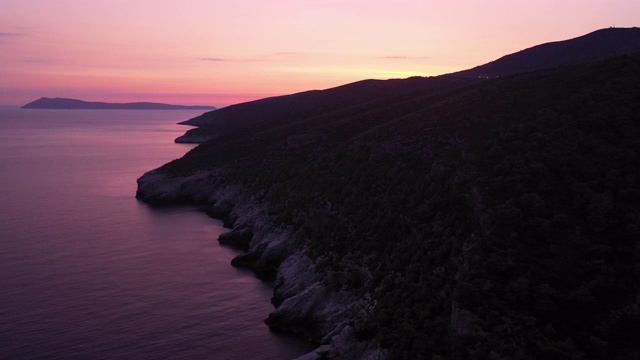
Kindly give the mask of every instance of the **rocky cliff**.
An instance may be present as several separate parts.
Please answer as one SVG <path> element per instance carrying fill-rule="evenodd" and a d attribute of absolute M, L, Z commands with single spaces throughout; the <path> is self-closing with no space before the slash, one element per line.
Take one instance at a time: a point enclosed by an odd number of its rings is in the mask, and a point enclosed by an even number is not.
<path fill-rule="evenodd" d="M 318 359 L 324 356 L 369 359 L 385 359 L 385 353 L 374 342 L 358 340 L 356 333 L 369 319 L 375 303 L 370 297 L 360 298 L 347 291 L 332 291 L 326 277 L 317 271 L 313 262 L 308 256 L 304 235 L 275 226 L 269 219 L 267 205 L 258 202 L 245 192 L 243 188 L 226 182 L 228 171 L 221 169 L 204 171 L 184 177 L 173 177 L 159 169 L 148 172 L 139 178 L 136 197 L 151 204 L 162 205 L 185 203 L 203 204 L 210 215 L 224 220 L 225 226 L 231 228 L 230 232 L 220 235 L 220 243 L 245 250 L 232 261 L 232 265 L 252 269 L 259 278 L 274 283 L 274 294 L 272 299 L 275 309 L 265 321 L 271 329 L 299 335 L 320 346 L 315 351 L 302 358 L 307 360 Z"/>

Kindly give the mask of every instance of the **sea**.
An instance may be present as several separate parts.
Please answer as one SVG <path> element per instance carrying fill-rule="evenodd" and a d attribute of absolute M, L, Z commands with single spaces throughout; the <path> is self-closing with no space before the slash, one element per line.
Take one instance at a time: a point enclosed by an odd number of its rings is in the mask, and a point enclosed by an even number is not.
<path fill-rule="evenodd" d="M 189 128 L 175 123 L 199 115 L 203 111 L 181 110 L 42 110 L 0 107 L 0 359 L 293 359 L 312 350 L 313 346 L 296 338 L 271 332 L 263 321 L 273 309 L 270 300 L 273 289 L 250 272 L 229 266 L 237 251 L 218 245 L 217 236 L 226 231 L 220 223 L 191 206 L 156 208 L 135 200 L 136 179 L 144 173 L 185 154 L 193 145 L 174 143 L 174 139 Z"/>

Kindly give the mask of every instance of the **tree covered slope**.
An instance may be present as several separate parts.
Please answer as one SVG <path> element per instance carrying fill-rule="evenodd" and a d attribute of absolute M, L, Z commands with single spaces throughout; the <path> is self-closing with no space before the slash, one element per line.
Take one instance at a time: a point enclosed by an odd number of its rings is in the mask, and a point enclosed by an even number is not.
<path fill-rule="evenodd" d="M 273 226 L 297 232 L 306 238 L 305 248 L 327 288 L 373 298 L 373 316 L 355 329 L 358 340 L 378 342 L 393 359 L 636 359 L 640 354 L 637 338 L 640 328 L 640 53 L 595 62 L 457 86 L 425 90 L 366 102 L 269 126 L 260 124 L 229 132 L 198 147 L 159 170 L 178 178 L 205 168 L 225 168 L 223 182 L 238 184 L 256 200 L 268 207 Z"/>
<path fill-rule="evenodd" d="M 527 72 L 573 65 L 598 59 L 640 51 L 640 28 L 611 28 L 600 30 L 572 39 L 538 45 L 500 58 L 489 63 L 466 70 L 438 77 L 414 77 L 406 79 L 378 80 L 365 80 L 324 90 L 308 91 L 290 95 L 274 97 L 235 105 L 207 113 L 181 123 L 200 127 L 192 130 L 176 140 L 180 142 L 199 142 L 216 137 L 234 130 L 250 128 L 257 125 L 277 125 L 302 118 L 329 113 L 355 105 L 380 100 L 394 101 L 394 97 L 410 96 L 414 94 L 456 87 L 487 78 L 503 77 Z"/>

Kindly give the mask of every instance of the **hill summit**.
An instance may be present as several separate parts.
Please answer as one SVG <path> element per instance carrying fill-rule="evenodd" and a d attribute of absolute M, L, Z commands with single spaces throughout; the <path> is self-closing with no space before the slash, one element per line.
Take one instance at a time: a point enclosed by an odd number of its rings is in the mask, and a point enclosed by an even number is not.
<path fill-rule="evenodd" d="M 572 65 L 593 60 L 640 51 L 640 28 L 610 28 L 598 30 L 577 38 L 538 45 L 500 58 L 487 64 L 452 74 L 457 76 L 490 78 L 510 75 L 538 70 Z"/>

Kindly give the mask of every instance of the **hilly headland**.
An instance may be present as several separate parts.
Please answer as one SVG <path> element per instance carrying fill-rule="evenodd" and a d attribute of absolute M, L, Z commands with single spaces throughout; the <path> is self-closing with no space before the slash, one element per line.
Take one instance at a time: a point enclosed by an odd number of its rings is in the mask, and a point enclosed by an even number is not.
<path fill-rule="evenodd" d="M 230 106 L 185 122 L 197 126 L 178 141 L 196 140 L 202 143 L 182 157 L 139 177 L 136 198 L 156 205 L 196 203 L 205 205 L 211 215 L 223 219 L 232 230 L 218 240 L 243 251 L 231 264 L 252 269 L 259 277 L 274 283 L 273 311 L 265 322 L 274 330 L 297 333 L 319 345 L 309 358 L 402 359 L 634 359 L 640 356 L 637 335 L 640 331 L 640 101 L 640 28 L 600 30 L 575 39 L 537 46 L 467 71 L 435 77 L 388 80 L 366 80 L 326 90 L 306 92 Z"/>

